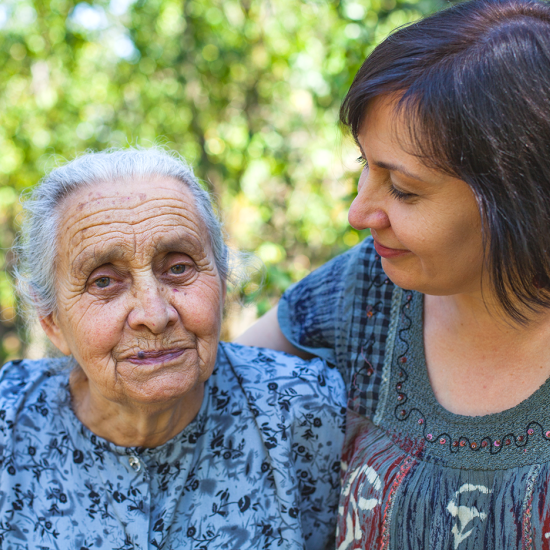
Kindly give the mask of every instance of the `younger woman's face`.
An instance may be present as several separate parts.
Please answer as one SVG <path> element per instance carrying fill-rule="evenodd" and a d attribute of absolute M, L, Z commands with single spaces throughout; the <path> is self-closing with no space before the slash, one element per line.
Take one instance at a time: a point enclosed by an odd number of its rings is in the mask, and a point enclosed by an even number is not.
<path fill-rule="evenodd" d="M 424 166 L 417 157 L 403 149 L 407 134 L 406 126 L 393 111 L 397 100 L 390 96 L 381 96 L 370 102 L 358 140 L 365 166 L 359 180 L 358 193 L 349 211 L 349 222 L 356 229 L 370 229 L 385 272 L 394 283 L 403 288 L 417 290 L 425 294 L 442 295 L 477 292 L 481 289 L 483 254 L 480 213 L 472 190 L 465 182 Z"/>

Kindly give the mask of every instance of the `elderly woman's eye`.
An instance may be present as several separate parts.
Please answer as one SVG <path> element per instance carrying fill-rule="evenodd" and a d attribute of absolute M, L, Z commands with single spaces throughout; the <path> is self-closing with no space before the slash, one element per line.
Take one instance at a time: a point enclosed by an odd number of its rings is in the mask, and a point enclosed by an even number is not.
<path fill-rule="evenodd" d="M 109 286 L 111 281 L 109 277 L 101 277 L 95 281 L 95 285 L 100 288 L 105 288 Z"/>
<path fill-rule="evenodd" d="M 171 273 L 176 275 L 183 274 L 185 271 L 187 266 L 183 264 L 178 264 L 171 267 L 170 270 Z"/>

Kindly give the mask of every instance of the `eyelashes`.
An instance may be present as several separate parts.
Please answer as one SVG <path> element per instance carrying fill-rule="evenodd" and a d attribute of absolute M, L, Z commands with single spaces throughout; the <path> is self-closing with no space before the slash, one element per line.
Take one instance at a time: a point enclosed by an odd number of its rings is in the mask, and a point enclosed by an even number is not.
<path fill-rule="evenodd" d="M 399 200 L 403 201 L 415 196 L 409 193 L 405 193 L 397 189 L 392 185 L 391 185 L 389 189 L 389 193 L 398 200 Z"/>

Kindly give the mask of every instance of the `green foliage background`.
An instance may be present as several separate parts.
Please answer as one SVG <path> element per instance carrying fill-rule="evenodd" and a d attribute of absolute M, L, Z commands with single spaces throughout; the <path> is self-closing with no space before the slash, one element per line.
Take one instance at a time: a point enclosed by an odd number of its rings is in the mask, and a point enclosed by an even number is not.
<path fill-rule="evenodd" d="M 343 137 L 337 123 L 337 109 L 357 69 L 374 46 L 392 30 L 438 8 L 437 0 L 118 0 L 78 3 L 64 0 L 7 0 L 0 3 L 0 262 L 4 265 L 0 275 L 0 361 L 25 354 L 25 335 L 15 313 L 15 301 L 8 276 L 13 259 L 9 252 L 20 212 L 19 193 L 35 184 L 48 168 L 85 150 L 132 144 L 161 143 L 182 153 L 194 166 L 197 174 L 216 195 L 233 246 L 255 252 L 267 266 L 265 285 L 259 294 L 254 282 L 243 290 L 244 299 L 253 300 L 260 314 L 267 310 L 285 288 L 331 257 L 360 241 L 361 236 L 347 225 L 347 209 L 353 196 L 358 169 L 352 142 Z"/>

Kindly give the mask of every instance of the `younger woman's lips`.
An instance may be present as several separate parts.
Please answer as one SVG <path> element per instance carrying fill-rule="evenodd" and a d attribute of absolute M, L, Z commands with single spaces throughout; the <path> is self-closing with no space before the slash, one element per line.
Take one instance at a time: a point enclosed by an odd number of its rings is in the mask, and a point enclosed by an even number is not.
<path fill-rule="evenodd" d="M 178 348 L 176 349 L 172 349 L 148 351 L 140 351 L 136 354 L 128 357 L 128 361 L 135 364 L 140 364 L 142 365 L 163 363 L 174 359 L 182 355 L 186 350 L 183 348 Z"/>
<path fill-rule="evenodd" d="M 377 253 L 382 257 L 388 259 L 400 257 L 410 253 L 407 249 L 395 249 L 386 247 L 382 245 L 375 240 L 374 241 L 374 246 Z"/>

